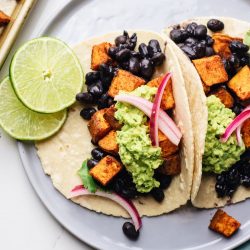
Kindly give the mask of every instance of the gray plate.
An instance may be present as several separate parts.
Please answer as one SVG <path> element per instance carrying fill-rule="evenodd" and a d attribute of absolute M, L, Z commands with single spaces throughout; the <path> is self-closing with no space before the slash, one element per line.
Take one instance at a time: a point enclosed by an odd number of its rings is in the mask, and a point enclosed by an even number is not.
<path fill-rule="evenodd" d="M 226 207 L 227 212 L 242 222 L 242 226 L 238 233 L 229 240 L 223 238 L 207 229 L 210 220 L 215 210 L 198 210 L 188 206 L 167 215 L 151 218 L 143 218 L 143 226 L 139 240 L 135 242 L 128 241 L 120 229 L 125 220 L 91 212 L 67 200 L 53 188 L 50 178 L 44 174 L 33 144 L 19 143 L 18 146 L 25 170 L 33 186 L 41 200 L 58 221 L 66 228 L 77 237 L 92 246 L 102 249 L 198 249 L 230 249 L 246 241 L 250 236 L 250 215 L 249 210 L 250 200 L 239 204 Z M 113 30 L 134 29 L 146 29 L 159 31 L 165 26 L 190 17 L 206 15 L 219 15 L 236 17 L 250 21 L 249 16 L 249 1 L 229 0 L 225 9 L 225 2 L 216 0 L 204 1 L 193 0 L 183 1 L 121 0 L 96 0 L 88 1 L 78 0 L 70 3 L 48 21 L 40 35 L 57 36 L 72 45 L 94 35 L 99 35 Z"/>

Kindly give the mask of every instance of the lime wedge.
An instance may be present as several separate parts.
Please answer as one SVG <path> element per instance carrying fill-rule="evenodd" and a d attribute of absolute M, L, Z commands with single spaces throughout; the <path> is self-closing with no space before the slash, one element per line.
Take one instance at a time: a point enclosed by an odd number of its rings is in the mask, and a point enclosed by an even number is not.
<path fill-rule="evenodd" d="M 58 39 L 46 37 L 43 37 L 34 39 L 26 43 L 15 53 L 10 66 L 10 77 L 15 91 L 19 99 L 31 110 L 43 113 L 53 113 L 64 109 L 75 102 L 75 95 L 81 91 L 83 83 L 83 72 L 77 57 L 71 49 L 64 43 Z"/>
<path fill-rule="evenodd" d="M 61 111 L 53 114 L 44 114 L 35 112 L 29 109 L 21 103 L 15 94 L 10 81 L 9 76 L 0 83 L 0 125 L 8 134 L 17 139 L 24 140 L 41 140 L 46 138 L 52 135 L 58 131 L 61 127 L 66 119 L 67 114 L 66 110 Z"/>

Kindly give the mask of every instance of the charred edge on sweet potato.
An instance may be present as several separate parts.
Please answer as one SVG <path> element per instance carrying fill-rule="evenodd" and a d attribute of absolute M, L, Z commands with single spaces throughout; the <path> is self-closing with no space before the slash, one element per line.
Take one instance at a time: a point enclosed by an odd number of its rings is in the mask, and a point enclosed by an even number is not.
<path fill-rule="evenodd" d="M 210 229 L 223 235 L 226 237 L 231 237 L 239 228 L 241 224 L 235 219 L 227 214 L 227 213 L 220 209 L 218 209 L 216 213 L 214 215 L 210 223 L 209 228 Z"/>

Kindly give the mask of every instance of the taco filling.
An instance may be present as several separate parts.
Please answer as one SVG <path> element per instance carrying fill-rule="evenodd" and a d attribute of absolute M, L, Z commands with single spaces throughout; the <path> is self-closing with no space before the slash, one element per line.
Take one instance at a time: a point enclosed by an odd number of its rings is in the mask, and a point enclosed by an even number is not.
<path fill-rule="evenodd" d="M 91 152 L 92 158 L 87 160 L 87 165 L 89 169 L 89 173 L 97 184 L 103 189 L 113 191 L 125 198 L 132 199 L 142 195 L 151 195 L 160 203 L 164 198 L 164 194 L 163 189 L 166 189 L 171 183 L 172 176 L 180 174 L 180 159 L 178 155 L 179 150 L 178 145 L 173 144 L 161 131 L 158 146 L 153 146 L 150 136 L 149 119 L 145 113 L 125 100 L 116 102 L 113 100 L 121 94 L 129 96 L 139 97 L 153 104 L 158 88 L 164 78 L 162 76 L 152 79 L 156 67 L 162 65 L 165 59 L 164 55 L 157 40 L 150 40 L 148 44 L 143 43 L 139 45 L 139 53 L 134 50 L 136 45 L 137 37 L 135 32 L 130 38 L 128 34 L 125 30 L 123 35 L 116 37 L 114 45 L 105 42 L 93 46 L 92 51 L 91 67 L 93 71 L 86 74 L 86 78 L 87 92 L 79 93 L 76 98 L 80 102 L 88 105 L 88 107 L 83 108 L 80 114 L 84 119 L 89 120 L 88 126 L 93 142 L 96 147 Z M 171 80 L 169 80 L 163 94 L 161 105 L 170 115 L 173 111 L 175 104 L 172 91 Z M 178 140 L 180 141 L 180 134 Z"/>
<path fill-rule="evenodd" d="M 221 20 L 215 19 L 209 19 L 206 24 L 200 24 L 195 22 L 187 23 L 182 26 L 175 26 L 169 33 L 170 37 L 178 46 L 190 59 L 200 77 L 206 97 L 206 103 L 208 114 L 204 153 L 202 157 L 202 168 L 203 176 L 210 176 L 216 179 L 213 187 L 217 194 L 218 198 L 228 197 L 232 198 L 239 186 L 250 187 L 250 179 L 249 162 L 250 158 L 249 149 L 250 145 L 249 141 L 250 135 L 249 103 L 250 99 L 250 62 L 249 47 L 246 42 L 249 37 L 249 32 L 245 34 L 245 40 L 242 38 L 223 33 L 226 25 Z"/>

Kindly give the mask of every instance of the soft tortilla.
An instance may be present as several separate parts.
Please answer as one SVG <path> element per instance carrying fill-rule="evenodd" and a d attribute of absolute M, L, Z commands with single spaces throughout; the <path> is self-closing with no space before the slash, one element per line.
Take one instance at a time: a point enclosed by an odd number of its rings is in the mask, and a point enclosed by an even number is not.
<path fill-rule="evenodd" d="M 185 80 L 185 84 L 189 100 L 190 109 L 191 111 L 194 135 L 195 153 L 195 162 L 194 173 L 191 197 L 192 203 L 195 207 L 204 208 L 220 207 L 230 203 L 234 203 L 242 201 L 250 197 L 250 190 L 241 186 L 238 189 L 231 199 L 227 197 L 223 198 L 218 198 L 215 189 L 215 176 L 202 175 L 202 156 L 204 152 L 206 131 L 207 131 L 207 113 L 206 98 L 200 78 L 195 68 L 189 59 L 179 48 L 173 41 L 171 44 L 178 58 Z M 250 29 L 250 23 L 232 18 L 222 17 L 214 17 L 221 20 L 226 25 L 222 32 L 231 36 L 239 37 L 243 38 L 246 31 Z M 191 22 L 195 22 L 206 25 L 207 21 L 213 17 L 199 17 L 191 20 L 187 20 L 181 23 L 181 27 L 182 27 Z M 163 32 L 169 35 L 168 33 L 173 29 L 170 27 Z M 211 36 L 212 32 L 208 30 L 208 32 Z"/>
<path fill-rule="evenodd" d="M 79 114 L 82 107 L 76 104 L 69 109 L 68 119 L 61 131 L 51 138 L 45 141 L 36 143 L 37 151 L 46 174 L 50 175 L 54 185 L 64 196 L 68 198 L 71 189 L 75 186 L 81 184 L 81 180 L 77 174 L 77 170 L 81 167 L 82 161 L 90 156 L 90 152 L 93 147 L 91 143 L 91 138 L 87 126 L 87 122 L 82 119 Z M 176 113 L 175 119 L 183 134 L 181 154 L 181 164 L 182 170 L 180 175 L 173 178 L 171 185 L 165 192 L 165 200 L 160 204 L 150 197 L 141 197 L 133 201 L 141 216 L 154 216 L 169 212 L 185 204 L 190 197 L 193 169 L 193 138 L 191 120 L 187 96 L 185 91 L 184 80 L 181 73 L 181 70 L 178 65 L 178 61 L 173 52 L 171 47 L 167 46 L 166 49 L 167 62 L 162 68 L 157 70 L 156 75 L 168 71 L 173 72 L 173 89 L 176 105 L 175 113 Z M 127 212 L 114 202 L 103 198 L 91 196 L 85 196 L 72 199 L 75 202 L 86 208 L 109 215 L 128 217 Z M 114 32 L 98 38 L 89 39 L 75 47 L 75 52 L 81 62 L 84 72 L 90 72 L 91 50 L 93 45 L 106 41 L 113 43 L 114 39 L 121 32 Z M 141 31 L 136 31 L 138 38 L 138 44 L 142 42 L 146 43 L 151 39 L 156 39 L 160 42 L 162 49 L 164 46 L 164 41 L 160 35 L 154 33 Z"/>

